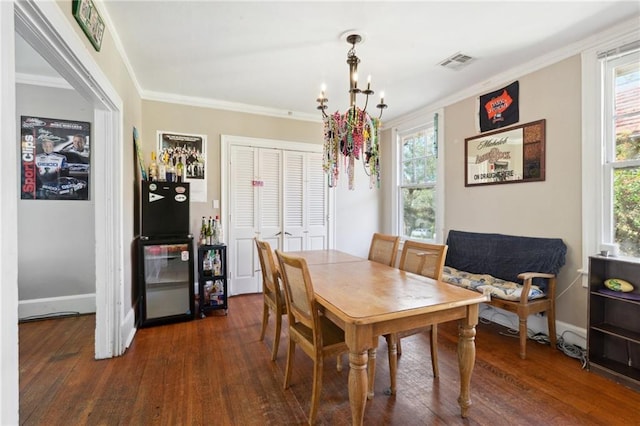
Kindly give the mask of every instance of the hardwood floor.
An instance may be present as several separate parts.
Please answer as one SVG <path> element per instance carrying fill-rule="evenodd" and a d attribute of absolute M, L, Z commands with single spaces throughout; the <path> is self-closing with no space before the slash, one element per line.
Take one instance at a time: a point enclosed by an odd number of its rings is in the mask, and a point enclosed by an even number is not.
<path fill-rule="evenodd" d="M 213 316 L 184 323 L 140 329 L 124 356 L 107 360 L 93 360 L 95 316 L 84 316 L 20 324 L 20 424 L 27 425 L 282 425 L 305 424 L 311 398 L 312 364 L 302 351 L 297 351 L 291 389 L 282 390 L 286 354 L 286 334 L 282 338 L 276 362 L 270 360 L 274 326 L 272 317 L 263 343 L 259 341 L 261 314 L 261 294 L 230 298 L 228 316 Z M 546 346 L 530 341 L 527 347 L 527 360 L 518 357 L 518 340 L 498 333 L 504 328 L 493 324 L 478 325 L 476 340 L 477 356 L 471 384 L 472 406 L 467 419 L 461 419 L 458 403 L 459 383 L 456 348 L 457 334 L 455 322 L 439 326 L 439 355 L 440 377 L 434 381 L 431 370 L 428 335 L 422 334 L 403 339 L 403 353 L 399 360 L 397 396 L 388 396 L 383 393 L 389 385 L 386 345 L 381 338 L 378 350 L 374 400 L 366 402 L 365 425 L 640 425 L 640 394 L 580 368 L 580 362 Z M 323 387 L 318 412 L 318 425 L 350 425 L 350 413 L 347 388 L 348 362 L 344 356 L 344 370 L 338 374 L 333 358 L 325 361 Z"/>

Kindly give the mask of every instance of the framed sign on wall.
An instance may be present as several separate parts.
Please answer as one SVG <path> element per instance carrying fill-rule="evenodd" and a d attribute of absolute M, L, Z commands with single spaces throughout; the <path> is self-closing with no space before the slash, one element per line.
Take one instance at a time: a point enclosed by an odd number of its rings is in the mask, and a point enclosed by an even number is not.
<path fill-rule="evenodd" d="M 96 51 L 100 51 L 103 36 L 105 29 L 105 24 L 94 4 L 93 0 L 72 0 L 72 11 L 74 17 L 92 44 Z"/>
<path fill-rule="evenodd" d="M 465 186 L 541 181 L 545 181 L 545 119 L 465 139 Z"/>

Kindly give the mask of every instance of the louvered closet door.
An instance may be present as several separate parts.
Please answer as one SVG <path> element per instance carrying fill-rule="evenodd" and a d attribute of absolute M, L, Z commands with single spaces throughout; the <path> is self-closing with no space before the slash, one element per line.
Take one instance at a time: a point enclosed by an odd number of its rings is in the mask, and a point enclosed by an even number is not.
<path fill-rule="evenodd" d="M 284 246 L 286 251 L 310 250 L 327 248 L 327 188 L 324 181 L 324 174 L 322 168 L 322 154 L 305 152 L 284 151 Z"/>
<path fill-rule="evenodd" d="M 230 295 L 261 292 L 261 288 L 259 259 L 255 248 L 254 237 L 268 241 L 274 249 L 281 248 L 279 235 L 281 219 L 280 207 L 281 203 L 281 151 L 270 149 L 259 149 L 247 146 L 233 145 L 231 149 L 230 180 L 230 235 L 229 249 Z"/>
<path fill-rule="evenodd" d="M 324 178 L 321 153 L 255 147 L 243 145 L 230 145 L 229 199 L 230 209 L 229 258 L 230 284 L 229 291 L 230 295 L 261 292 L 261 272 L 253 238 L 257 237 L 270 243 L 273 249 L 291 251 L 328 248 L 327 211 L 328 190 Z"/>

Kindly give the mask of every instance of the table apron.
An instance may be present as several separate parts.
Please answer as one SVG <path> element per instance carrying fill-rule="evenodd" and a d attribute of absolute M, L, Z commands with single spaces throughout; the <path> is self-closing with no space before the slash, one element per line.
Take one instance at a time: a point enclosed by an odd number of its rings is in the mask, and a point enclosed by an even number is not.
<path fill-rule="evenodd" d="M 378 336 L 410 330 L 416 329 L 430 325 L 466 318 L 468 310 L 468 306 L 462 306 L 444 310 L 388 320 L 379 322 L 372 324 L 372 335 Z"/>

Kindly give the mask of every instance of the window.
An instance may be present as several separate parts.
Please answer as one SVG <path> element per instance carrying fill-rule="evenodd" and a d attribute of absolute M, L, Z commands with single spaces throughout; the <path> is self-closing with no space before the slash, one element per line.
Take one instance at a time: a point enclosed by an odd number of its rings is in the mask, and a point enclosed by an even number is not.
<path fill-rule="evenodd" d="M 637 27 L 626 33 L 584 52 L 582 56 L 583 136 L 582 157 L 583 203 L 582 207 L 583 221 L 583 271 L 588 264 L 588 257 L 602 250 L 618 249 L 620 255 L 640 258 L 640 41 L 637 37 Z"/>
<path fill-rule="evenodd" d="M 398 156 L 397 194 L 398 198 L 397 233 L 404 239 L 408 238 L 429 241 L 437 241 L 440 219 L 439 208 L 441 204 L 438 178 L 439 174 L 438 137 L 438 115 L 435 114 L 432 121 L 419 127 L 404 131 L 399 131 L 397 135 L 398 148 L 397 152 Z"/>
<path fill-rule="evenodd" d="M 619 244 L 620 255 L 640 257 L 640 52 L 636 51 L 607 59 L 603 59 L 604 76 L 603 81 L 603 130 L 604 151 L 603 172 L 603 241 Z"/>

